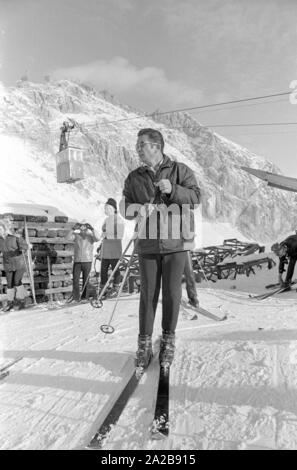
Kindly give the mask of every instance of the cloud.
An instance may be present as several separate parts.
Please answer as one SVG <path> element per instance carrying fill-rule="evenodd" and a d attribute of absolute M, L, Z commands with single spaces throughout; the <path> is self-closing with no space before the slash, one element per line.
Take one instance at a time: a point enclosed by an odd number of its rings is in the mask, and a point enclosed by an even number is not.
<path fill-rule="evenodd" d="M 282 83 L 287 83 L 294 67 L 295 47 L 297 36 L 296 22 L 297 2 L 292 1 L 272 0 L 268 2 L 237 0 L 226 0 L 222 2 L 218 0 L 189 0 L 182 2 L 175 0 L 162 0 L 152 6 L 149 15 L 156 15 L 156 10 L 161 18 L 176 55 L 182 56 L 182 51 L 185 58 L 184 68 L 188 71 L 188 85 L 192 76 L 197 79 L 208 95 L 209 91 L 214 96 L 217 78 L 220 78 L 221 85 L 230 96 L 242 96 L 264 89 L 276 90 L 281 89 Z M 187 43 L 183 40 L 187 37 Z"/>
<path fill-rule="evenodd" d="M 116 57 L 109 61 L 99 60 L 83 65 L 66 68 L 57 69 L 50 74 L 55 78 L 61 78 L 76 79 L 91 84 L 100 90 L 106 89 L 131 105 L 143 108 L 148 111 L 152 111 L 156 109 L 173 108 L 177 106 L 189 106 L 199 104 L 201 101 L 202 94 L 201 90 L 190 87 L 179 81 L 171 80 L 166 77 L 164 70 L 156 67 L 150 66 L 139 68 L 133 65 L 126 59 L 122 57 Z"/>

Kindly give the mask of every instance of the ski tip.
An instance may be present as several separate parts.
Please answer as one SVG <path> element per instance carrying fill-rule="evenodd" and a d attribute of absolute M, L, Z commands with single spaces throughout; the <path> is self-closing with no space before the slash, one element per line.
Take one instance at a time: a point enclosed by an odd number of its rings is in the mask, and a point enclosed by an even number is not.
<path fill-rule="evenodd" d="M 135 371 L 135 375 L 137 380 L 140 380 L 143 375 L 145 370 L 144 367 L 136 366 Z"/>
<path fill-rule="evenodd" d="M 4 379 L 5 378 L 9 375 L 9 371 L 7 371 L 0 374 L 0 380 Z"/>
<path fill-rule="evenodd" d="M 102 447 L 102 443 L 106 436 L 106 434 L 100 433 L 98 434 L 96 434 L 89 443 L 85 447 L 85 449 L 92 450 L 100 450 Z"/>
<path fill-rule="evenodd" d="M 161 431 L 160 430 L 156 431 L 151 431 L 151 437 L 150 435 L 151 440 L 162 440 L 168 437 L 169 433 L 169 432 L 168 428 L 167 430 Z"/>
<path fill-rule="evenodd" d="M 168 421 L 165 421 L 161 419 L 162 420 L 155 420 L 153 423 L 150 431 L 151 439 L 156 440 L 161 440 L 165 438 L 169 435 L 169 425 Z"/>

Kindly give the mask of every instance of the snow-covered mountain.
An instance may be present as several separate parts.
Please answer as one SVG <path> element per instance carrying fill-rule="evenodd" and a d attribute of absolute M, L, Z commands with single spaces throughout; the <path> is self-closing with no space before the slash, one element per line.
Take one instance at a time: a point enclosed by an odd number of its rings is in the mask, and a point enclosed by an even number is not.
<path fill-rule="evenodd" d="M 239 166 L 243 165 L 280 173 L 275 165 L 232 142 L 200 124 L 190 116 L 183 113 L 167 115 L 157 115 L 152 118 L 142 117 L 136 111 L 121 105 L 105 93 L 101 93 L 85 85 L 64 80 L 59 82 L 33 83 L 24 81 L 11 88 L 0 87 L 0 150 L 1 154 L 0 193 L 0 202 L 22 202 L 53 205 L 74 218 L 90 220 L 94 223 L 103 216 L 103 202 L 110 196 L 120 199 L 124 180 L 128 173 L 139 164 L 135 148 L 137 131 L 144 127 L 153 127 L 161 130 L 165 138 L 165 151 L 170 157 L 187 163 L 194 171 L 202 191 L 202 205 L 203 217 L 209 233 L 223 230 L 226 236 L 241 236 L 259 241 L 275 240 L 296 228 L 297 218 L 294 208 L 297 200 L 296 195 L 276 189 L 269 188 L 262 182 L 240 170 Z M 75 119 L 81 127 L 72 132 L 70 143 L 85 149 L 84 166 L 85 179 L 70 185 L 57 183 L 55 157 L 58 150 L 61 124 L 68 117 Z M 204 244 L 215 242 L 213 238 L 208 240 L 204 238 Z"/>

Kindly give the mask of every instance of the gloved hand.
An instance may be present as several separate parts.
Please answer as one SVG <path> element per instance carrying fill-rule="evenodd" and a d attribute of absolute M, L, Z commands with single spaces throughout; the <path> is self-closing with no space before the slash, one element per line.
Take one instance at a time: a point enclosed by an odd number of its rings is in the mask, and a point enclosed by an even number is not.
<path fill-rule="evenodd" d="M 80 223 L 76 223 L 72 229 L 72 230 L 77 231 L 75 230 L 80 230 L 81 226 L 81 224 Z"/>
<path fill-rule="evenodd" d="M 85 225 L 87 229 L 91 230 L 92 231 L 95 229 L 88 223 L 85 224 Z"/>

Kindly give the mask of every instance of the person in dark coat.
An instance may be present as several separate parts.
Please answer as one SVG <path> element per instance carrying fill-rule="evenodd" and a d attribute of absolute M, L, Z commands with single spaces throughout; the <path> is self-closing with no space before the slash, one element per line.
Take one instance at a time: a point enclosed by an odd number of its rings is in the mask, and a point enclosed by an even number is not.
<path fill-rule="evenodd" d="M 90 224 L 82 222 L 84 223 L 77 223 L 69 233 L 66 238 L 69 240 L 74 241 L 74 253 L 73 276 L 73 291 L 67 302 L 69 303 L 74 302 L 78 302 L 87 298 L 88 282 L 91 270 L 93 259 L 94 243 L 98 241 L 99 239 L 93 228 Z M 83 276 L 83 289 L 81 295 L 79 284 L 81 272 Z"/>
<path fill-rule="evenodd" d="M 106 201 L 104 209 L 107 216 L 102 227 L 102 234 L 101 238 L 103 239 L 101 249 L 101 275 L 100 288 L 103 289 L 108 279 L 108 271 L 110 267 L 113 270 L 121 257 L 122 253 L 122 239 L 124 235 L 124 222 L 118 214 L 117 211 L 117 204 L 115 199 L 110 198 Z M 108 296 L 116 296 L 119 290 L 121 275 L 119 269 L 117 269 L 114 275 L 113 284 L 113 289 L 109 292 Z"/>
<path fill-rule="evenodd" d="M 290 288 L 290 284 L 291 284 L 295 266 L 297 259 L 297 234 L 288 237 L 280 243 L 276 243 L 272 245 L 271 249 L 279 258 L 279 269 L 278 267 L 279 275 L 279 283 L 284 287 Z M 284 282 L 281 275 L 285 272 L 285 264 L 289 263 L 288 264 L 287 272 L 286 277 Z"/>
<path fill-rule="evenodd" d="M 178 317 L 182 290 L 181 285 L 187 254 L 187 250 L 193 248 L 194 236 L 194 218 L 193 209 L 200 201 L 200 190 L 193 172 L 187 165 L 172 160 L 164 154 L 164 140 L 162 134 L 157 130 L 148 128 L 139 131 L 136 149 L 143 165 L 131 172 L 126 179 L 123 192 L 123 198 L 120 204 L 122 216 L 131 220 L 136 218 L 138 222 L 137 228 L 138 238 L 137 250 L 139 258 L 140 278 L 140 296 L 138 349 L 136 355 L 136 367 L 147 368 L 152 356 L 152 333 L 161 284 L 162 282 L 162 337 L 160 347 L 159 361 L 162 367 L 169 367 L 173 361 L 175 346 L 175 333 Z"/>
<path fill-rule="evenodd" d="M 15 307 L 16 309 L 24 308 L 25 304 L 26 290 L 22 283 L 22 277 L 26 270 L 25 257 L 24 253 L 28 248 L 26 241 L 19 235 L 12 234 L 11 226 L 8 221 L 1 220 L 0 223 L 0 251 L 3 255 L 3 262 L 7 284 L 7 304 L 3 310 L 8 311 Z"/>

